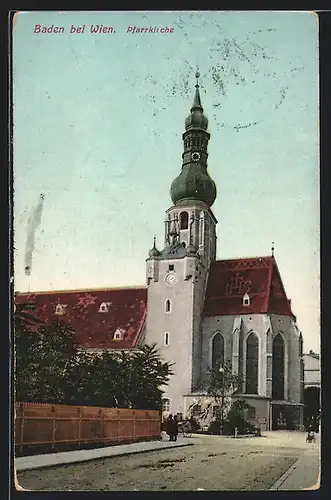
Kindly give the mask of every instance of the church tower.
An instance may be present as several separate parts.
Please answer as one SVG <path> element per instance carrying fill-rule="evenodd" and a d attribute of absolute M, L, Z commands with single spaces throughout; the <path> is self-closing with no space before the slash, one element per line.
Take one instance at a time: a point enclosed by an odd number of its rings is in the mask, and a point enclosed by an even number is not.
<path fill-rule="evenodd" d="M 164 249 L 159 251 L 156 247 L 155 241 L 146 261 L 147 267 L 148 309 L 146 321 L 145 342 L 149 344 L 155 342 L 164 360 L 174 363 L 173 369 L 174 373 L 165 389 L 164 397 L 167 401 L 167 407 L 171 413 L 183 412 L 184 395 L 190 394 L 199 384 L 202 341 L 201 318 L 210 265 L 216 258 L 216 227 L 217 221 L 211 209 L 216 197 L 216 185 L 207 172 L 208 146 L 210 135 L 207 130 L 209 124 L 201 103 L 199 88 L 199 74 L 197 71 L 195 95 L 189 116 L 185 119 L 185 131 L 182 136 L 184 149 L 182 156 L 182 168 L 180 174 L 172 181 L 170 192 L 173 204 L 166 212 Z"/>

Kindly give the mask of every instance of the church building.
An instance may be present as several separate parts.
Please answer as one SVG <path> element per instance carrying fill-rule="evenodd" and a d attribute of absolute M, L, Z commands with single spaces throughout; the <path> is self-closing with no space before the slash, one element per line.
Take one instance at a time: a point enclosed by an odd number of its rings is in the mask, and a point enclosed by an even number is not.
<path fill-rule="evenodd" d="M 206 398 L 205 380 L 210 368 L 227 363 L 231 365 L 233 373 L 242 375 L 243 384 L 232 398 L 246 400 L 254 409 L 251 420 L 265 430 L 283 428 L 290 414 L 295 429 L 302 426 L 304 377 L 303 358 L 303 340 L 284 288 L 274 255 L 247 258 L 216 260 L 217 241 L 216 232 L 217 218 L 211 209 L 218 193 L 207 169 L 209 140 L 208 121 L 201 102 L 197 72 L 197 79 L 193 104 L 186 120 L 183 141 L 182 166 L 178 176 L 173 180 L 170 190 L 172 205 L 165 211 L 163 248 L 157 248 L 155 240 L 146 262 L 146 285 L 141 287 L 106 289 L 18 293 L 14 301 L 18 304 L 35 304 L 37 317 L 47 323 L 59 316 L 75 330 L 79 344 L 83 347 L 95 352 L 106 349 L 138 349 L 143 343 L 156 344 L 164 360 L 174 363 L 174 373 L 164 391 L 164 410 L 189 417 L 192 407 L 198 417 L 200 401 Z"/>

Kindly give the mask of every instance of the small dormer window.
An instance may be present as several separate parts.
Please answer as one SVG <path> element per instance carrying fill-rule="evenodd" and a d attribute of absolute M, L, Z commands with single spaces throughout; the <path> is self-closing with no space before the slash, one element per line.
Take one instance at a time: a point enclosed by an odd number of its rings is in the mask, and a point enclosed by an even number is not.
<path fill-rule="evenodd" d="M 247 306 L 246 307 L 250 305 L 250 298 L 248 294 L 246 292 L 245 295 L 243 297 L 243 306 Z"/>
<path fill-rule="evenodd" d="M 115 331 L 113 339 L 119 341 L 117 340 L 122 340 L 125 332 L 124 331 L 123 329 L 119 328 Z"/>
<path fill-rule="evenodd" d="M 110 302 L 103 302 L 100 304 L 99 311 L 97 312 L 104 313 L 108 312 L 111 304 Z"/>
<path fill-rule="evenodd" d="M 64 315 L 66 311 L 67 305 L 68 304 L 57 304 L 55 310 L 55 314 L 58 315 Z"/>

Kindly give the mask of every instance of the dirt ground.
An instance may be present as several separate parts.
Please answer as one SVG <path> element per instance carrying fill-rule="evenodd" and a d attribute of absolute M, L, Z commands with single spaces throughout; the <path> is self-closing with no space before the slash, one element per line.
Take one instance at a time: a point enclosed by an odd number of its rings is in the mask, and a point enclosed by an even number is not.
<path fill-rule="evenodd" d="M 277 480 L 299 457 L 300 449 L 281 447 L 258 445 L 256 439 L 243 441 L 239 440 L 222 440 L 210 438 L 203 440 L 197 440 L 193 446 L 103 459 L 82 463 L 45 469 L 18 472 L 18 482 L 23 488 L 31 490 L 58 491 L 88 490 L 97 491 L 140 491 L 175 490 L 268 490 Z"/>

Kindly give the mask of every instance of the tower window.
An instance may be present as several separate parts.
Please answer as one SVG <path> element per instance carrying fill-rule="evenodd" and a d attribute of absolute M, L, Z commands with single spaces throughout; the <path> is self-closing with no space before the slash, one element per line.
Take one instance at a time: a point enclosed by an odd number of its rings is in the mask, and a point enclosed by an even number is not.
<path fill-rule="evenodd" d="M 250 298 L 248 294 L 246 292 L 245 295 L 243 297 L 243 306 L 247 306 L 246 307 L 250 305 Z"/>
<path fill-rule="evenodd" d="M 171 311 L 171 303 L 169 299 L 167 299 L 165 303 L 165 311 L 166 313 L 170 313 Z"/>
<path fill-rule="evenodd" d="M 202 210 L 200 213 L 199 230 L 199 246 L 202 247 L 203 247 L 204 243 L 204 234 L 205 230 L 204 223 L 204 213 Z"/>
<path fill-rule="evenodd" d="M 164 335 L 164 345 L 167 346 L 169 345 L 169 332 L 165 332 Z"/>
<path fill-rule="evenodd" d="M 186 212 L 181 212 L 180 215 L 180 229 L 188 229 L 188 213 Z"/>
<path fill-rule="evenodd" d="M 174 271 L 174 264 L 169 264 L 168 269 L 170 271 Z"/>

